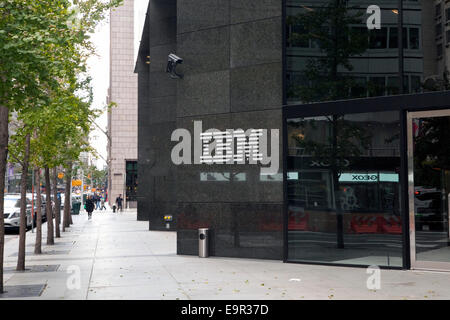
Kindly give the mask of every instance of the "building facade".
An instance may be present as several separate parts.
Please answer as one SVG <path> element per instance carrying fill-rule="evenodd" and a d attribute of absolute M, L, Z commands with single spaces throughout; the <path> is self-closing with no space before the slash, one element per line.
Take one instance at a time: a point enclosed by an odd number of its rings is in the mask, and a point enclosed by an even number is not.
<path fill-rule="evenodd" d="M 134 51 L 134 0 L 125 0 L 122 6 L 111 11 L 110 18 L 110 84 L 108 101 L 115 104 L 108 113 L 108 166 L 109 170 L 108 189 L 109 204 L 112 205 L 117 197 L 121 194 L 126 207 L 136 207 L 137 195 L 137 140 L 138 136 L 137 129 L 137 77 L 134 73 L 135 56 Z"/>
<path fill-rule="evenodd" d="M 139 153 L 138 168 L 140 181 L 138 213 L 149 217 L 151 230 L 176 230 L 178 254 L 198 254 L 197 228 L 207 227 L 211 229 L 210 246 L 211 255 L 276 259 L 291 262 L 364 266 L 376 264 L 382 267 L 448 269 L 450 265 L 449 234 L 450 155 L 448 134 L 444 129 L 450 120 L 450 89 L 447 71 L 450 13 L 450 5 L 444 1 L 350 0 L 304 0 L 224 1 L 151 0 L 143 33 L 136 69 L 139 79 Z M 199 142 L 199 134 L 209 129 L 224 132 L 231 130 L 265 129 L 273 135 L 259 141 L 267 157 L 280 165 L 277 173 L 263 174 L 268 162 L 208 164 L 201 160 L 205 153 L 215 159 L 223 154 L 218 146 L 228 142 L 226 136 Z M 173 71 L 168 54 L 174 54 L 184 60 Z M 189 144 L 176 131 L 184 128 L 193 138 Z M 174 161 L 174 156 L 182 157 L 183 161 Z M 231 152 L 237 151 L 233 140 Z M 181 151 L 180 145 L 190 146 Z"/>

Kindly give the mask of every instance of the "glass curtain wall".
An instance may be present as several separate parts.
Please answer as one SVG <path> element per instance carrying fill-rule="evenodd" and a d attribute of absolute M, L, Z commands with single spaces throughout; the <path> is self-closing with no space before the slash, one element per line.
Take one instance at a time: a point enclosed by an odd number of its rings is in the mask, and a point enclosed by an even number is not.
<path fill-rule="evenodd" d="M 287 188 L 288 212 L 288 260 L 309 262 L 390 266 L 402 267 L 402 230 L 399 200 L 400 196 L 399 174 L 400 170 L 400 152 L 399 147 L 400 125 L 398 112 L 382 112 L 289 119 L 287 124 L 288 140 L 288 165 Z"/>
<path fill-rule="evenodd" d="M 286 0 L 286 99 L 288 104 L 298 104 L 315 102 L 424 92 L 445 90 L 449 89 L 448 65 L 450 61 L 450 50 L 446 44 L 450 42 L 450 2 L 442 0 L 358 0 Z"/>
<path fill-rule="evenodd" d="M 288 202 L 288 260 L 313 262 L 395 266 L 402 266 L 402 234 L 399 181 L 400 156 L 399 145 L 400 129 L 398 112 L 350 114 L 343 116 L 344 110 L 336 110 L 335 114 L 317 117 L 289 119 L 287 124 L 288 138 L 287 198 Z M 450 61 L 450 2 L 439 0 L 286 0 L 285 101 L 288 105 L 308 104 L 310 109 L 315 106 L 311 103 L 446 90 L 450 88 L 448 65 Z"/>

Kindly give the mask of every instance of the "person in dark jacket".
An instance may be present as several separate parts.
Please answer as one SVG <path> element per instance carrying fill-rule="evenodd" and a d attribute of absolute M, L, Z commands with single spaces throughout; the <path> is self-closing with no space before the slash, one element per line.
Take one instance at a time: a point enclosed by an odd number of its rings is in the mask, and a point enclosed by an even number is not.
<path fill-rule="evenodd" d="M 123 199 L 121 196 L 122 196 L 121 194 L 116 198 L 117 210 L 120 211 L 118 210 L 123 211 L 122 207 Z"/>
<path fill-rule="evenodd" d="M 96 205 L 95 210 L 99 210 L 100 208 L 100 202 L 101 198 L 99 194 L 95 194 L 94 196 L 94 200 L 95 204 Z"/>
<path fill-rule="evenodd" d="M 88 219 L 91 219 L 92 213 L 94 211 L 95 205 L 93 200 L 91 196 L 88 196 L 87 200 L 86 201 L 85 208 L 88 213 Z"/>

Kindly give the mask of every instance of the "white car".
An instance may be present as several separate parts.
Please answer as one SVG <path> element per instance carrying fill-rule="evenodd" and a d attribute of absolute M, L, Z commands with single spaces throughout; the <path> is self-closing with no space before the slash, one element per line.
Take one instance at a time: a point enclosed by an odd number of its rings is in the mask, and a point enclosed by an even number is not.
<path fill-rule="evenodd" d="M 20 228 L 20 194 L 6 194 L 4 198 L 4 218 L 5 228 Z M 27 204 L 26 214 L 27 216 L 27 227 L 32 227 L 31 204 L 31 200 L 27 198 L 26 200 Z"/>

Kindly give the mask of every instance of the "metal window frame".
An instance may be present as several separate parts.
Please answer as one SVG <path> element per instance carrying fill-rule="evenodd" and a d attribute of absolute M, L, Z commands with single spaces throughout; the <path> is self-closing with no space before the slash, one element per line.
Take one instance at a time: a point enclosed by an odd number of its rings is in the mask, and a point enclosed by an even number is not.
<path fill-rule="evenodd" d="M 414 199 L 414 156 L 413 152 L 414 148 L 413 133 L 412 123 L 414 119 L 421 118 L 450 117 L 450 109 L 446 110 L 436 110 L 407 112 L 406 116 L 407 120 L 407 141 L 408 171 L 408 188 L 409 212 L 407 212 L 409 215 L 410 258 L 411 268 L 414 269 L 420 269 L 440 271 L 450 271 L 450 262 L 444 262 L 423 260 L 417 261 L 416 256 L 416 241 L 415 222 Z"/>

